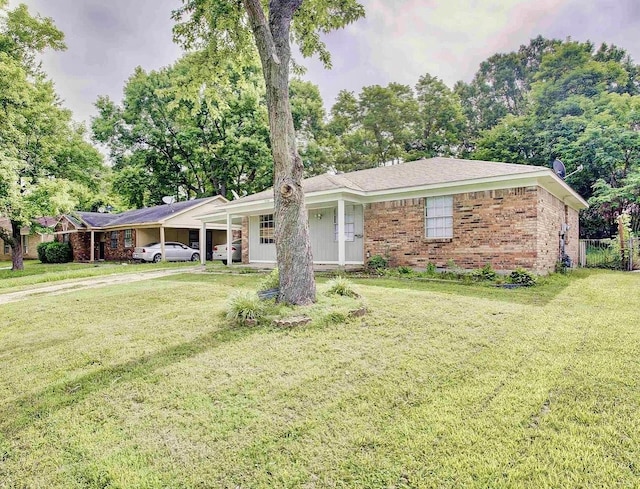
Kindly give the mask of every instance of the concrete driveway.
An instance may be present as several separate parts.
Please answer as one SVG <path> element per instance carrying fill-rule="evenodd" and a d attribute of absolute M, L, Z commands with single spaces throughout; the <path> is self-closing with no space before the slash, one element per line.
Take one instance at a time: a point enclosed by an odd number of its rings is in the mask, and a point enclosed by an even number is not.
<path fill-rule="evenodd" d="M 36 296 L 53 296 L 86 289 L 96 288 L 123 283 L 128 283 L 158 278 L 175 274 L 192 273 L 201 272 L 200 268 L 189 267 L 187 268 L 181 268 L 128 273 L 79 279 L 64 280 L 51 285 L 46 285 L 38 284 L 29 289 L 4 294 L 0 293 L 0 305 L 18 301 Z"/>

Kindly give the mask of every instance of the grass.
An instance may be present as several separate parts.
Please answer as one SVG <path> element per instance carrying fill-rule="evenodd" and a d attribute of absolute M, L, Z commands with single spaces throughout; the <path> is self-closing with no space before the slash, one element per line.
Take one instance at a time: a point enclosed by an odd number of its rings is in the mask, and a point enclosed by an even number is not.
<path fill-rule="evenodd" d="M 186 267 L 194 264 L 187 262 L 160 263 L 158 264 L 148 263 L 124 264 L 108 262 L 90 264 L 84 263 L 44 264 L 36 260 L 24 260 L 24 270 L 18 271 L 10 271 L 11 262 L 0 262 L 0 292 L 6 292 L 19 290 L 40 284 L 46 284 L 64 280 L 85 278 L 126 273 L 137 271 L 147 271 L 178 267 Z"/>
<path fill-rule="evenodd" d="M 357 289 L 371 312 L 361 320 L 337 321 L 320 320 L 300 329 L 280 330 L 270 327 L 230 327 L 224 319 L 226 300 L 232 291 L 255 288 L 260 275 L 180 275 L 120 286 L 0 305 L 0 487 L 128 488 L 241 487 L 466 488 L 637 487 L 640 480 L 640 397 L 638 389 L 640 341 L 636 299 L 640 275 L 603 271 L 583 272 L 551 278 L 535 288 L 508 290 L 483 286 L 390 280 L 357 280 Z"/>

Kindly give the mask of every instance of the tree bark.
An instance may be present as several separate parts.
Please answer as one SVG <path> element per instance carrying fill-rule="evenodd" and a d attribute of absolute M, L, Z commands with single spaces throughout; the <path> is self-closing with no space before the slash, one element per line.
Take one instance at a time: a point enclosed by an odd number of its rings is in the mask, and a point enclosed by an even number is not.
<path fill-rule="evenodd" d="M 268 24 L 260 0 L 243 0 L 251 25 L 263 68 L 270 128 L 270 138 L 274 163 L 275 240 L 280 280 L 280 294 L 278 300 L 285 303 L 303 305 L 314 302 L 316 293 L 311 246 L 309 237 L 308 218 L 302 186 L 303 165 L 297 149 L 289 96 L 289 73 L 291 52 L 289 43 L 290 25 L 294 14 L 304 0 L 271 0 L 269 4 L 269 19 Z"/>
<path fill-rule="evenodd" d="M 12 271 L 20 270 L 24 270 L 23 258 L 21 234 L 21 225 L 15 221 L 11 221 L 12 231 L 12 238 L 9 242 L 12 252 Z"/>

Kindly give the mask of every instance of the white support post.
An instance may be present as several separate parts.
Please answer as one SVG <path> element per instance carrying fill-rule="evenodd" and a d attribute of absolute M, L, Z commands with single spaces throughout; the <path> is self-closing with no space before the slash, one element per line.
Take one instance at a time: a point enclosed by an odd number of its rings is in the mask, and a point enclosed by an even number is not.
<path fill-rule="evenodd" d="M 90 263 L 93 263 L 95 260 L 95 233 L 92 229 L 90 235 Z"/>
<path fill-rule="evenodd" d="M 345 201 L 342 199 L 338 199 L 338 207 L 337 211 L 338 215 L 338 264 L 340 267 L 345 266 L 346 259 L 345 234 Z"/>
<path fill-rule="evenodd" d="M 227 214 L 227 266 L 232 266 L 232 240 L 233 242 L 232 235 L 232 218 L 231 214 Z"/>
<path fill-rule="evenodd" d="M 164 226 L 160 226 L 160 245 L 162 261 L 166 261 L 165 246 L 165 230 Z"/>
<path fill-rule="evenodd" d="M 204 221 L 201 226 L 199 238 L 199 242 L 200 258 L 201 265 L 206 265 L 206 256 L 207 252 L 206 245 L 206 224 Z"/>

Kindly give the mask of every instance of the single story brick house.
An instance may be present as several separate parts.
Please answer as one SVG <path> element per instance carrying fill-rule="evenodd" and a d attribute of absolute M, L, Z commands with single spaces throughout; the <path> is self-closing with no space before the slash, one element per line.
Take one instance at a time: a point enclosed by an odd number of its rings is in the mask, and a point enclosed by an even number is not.
<path fill-rule="evenodd" d="M 53 232 L 53 226 L 55 226 L 57 219 L 50 217 L 44 217 L 35 219 L 42 228 L 35 230 L 28 226 L 21 228 L 21 238 L 22 242 L 23 258 L 30 259 L 38 259 L 37 248 L 38 244 L 45 242 L 53 241 L 54 237 Z M 0 260 L 12 260 L 12 255 L 10 245 L 6 243 L 0 238 Z M 0 218 L 0 226 L 10 232 L 11 228 L 11 224 L 9 220 L 5 218 Z"/>
<path fill-rule="evenodd" d="M 228 202 L 223 196 L 216 196 L 133 210 L 117 214 L 93 212 L 77 212 L 61 216 L 55 227 L 55 240 L 71 243 L 75 262 L 93 262 L 98 260 L 115 261 L 131 260 L 135 246 L 144 246 L 153 242 L 159 242 L 163 251 L 165 242 L 176 241 L 198 249 L 205 249 L 207 253 L 201 253 L 202 263 L 210 253 L 214 244 L 226 242 L 227 227 L 222 225 L 204 224 L 195 217 L 201 214 L 209 213 Z"/>
<path fill-rule="evenodd" d="M 460 268 L 473 269 L 489 264 L 496 270 L 509 271 L 520 267 L 538 273 L 549 273 L 564 253 L 577 263 L 579 250 L 578 211 L 587 207 L 586 201 L 548 167 L 438 157 L 342 174 L 325 174 L 305 179 L 303 185 L 308 215 L 314 263 L 340 266 L 365 264 L 368 258 L 377 254 L 388 258 L 390 265 L 423 268 L 430 262 L 442 268 L 452 261 Z M 242 225 L 243 263 L 275 263 L 273 208 L 273 190 L 269 189 L 228 203 L 201 217 L 202 223 L 226 223 L 229 229 L 234 225 Z"/>

